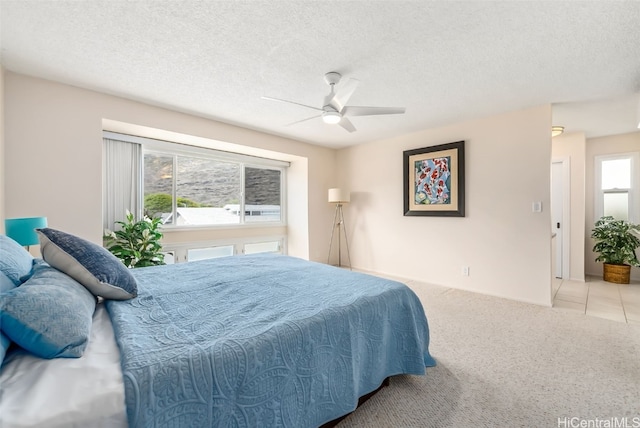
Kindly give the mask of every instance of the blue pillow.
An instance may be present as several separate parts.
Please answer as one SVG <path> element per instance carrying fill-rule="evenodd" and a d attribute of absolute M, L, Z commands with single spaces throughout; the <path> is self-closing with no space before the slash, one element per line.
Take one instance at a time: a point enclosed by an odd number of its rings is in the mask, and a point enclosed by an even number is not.
<path fill-rule="evenodd" d="M 19 285 L 22 283 L 21 278 L 30 274 L 33 264 L 33 256 L 24 248 L 15 241 L 5 235 L 0 235 L 0 271 L 6 275 L 15 285 Z"/>
<path fill-rule="evenodd" d="M 17 286 L 5 273 L 0 271 L 0 294 L 11 290 Z"/>
<path fill-rule="evenodd" d="M 107 299 L 120 300 L 126 300 L 137 296 L 137 282 L 126 266 L 105 248 L 73 235 L 50 228 L 37 229 L 40 238 L 41 250 L 44 260 L 52 266 L 67 274 L 83 285 L 93 294 Z"/>
<path fill-rule="evenodd" d="M 15 288 L 16 286 L 10 278 L 2 272 L 0 270 L 0 299 L 2 299 L 2 293 L 9 291 Z M 11 343 L 10 339 L 5 335 L 1 331 L 2 325 L 0 316 L 0 366 L 2 362 Z"/>
<path fill-rule="evenodd" d="M 35 265 L 33 275 L 22 285 L 2 294 L 0 302 L 0 323 L 3 333 L 19 346 L 39 357 L 49 359 L 59 357 L 78 357 L 82 356 L 90 336 L 93 315 L 97 299 L 85 288 L 70 277 L 41 261 Z"/>

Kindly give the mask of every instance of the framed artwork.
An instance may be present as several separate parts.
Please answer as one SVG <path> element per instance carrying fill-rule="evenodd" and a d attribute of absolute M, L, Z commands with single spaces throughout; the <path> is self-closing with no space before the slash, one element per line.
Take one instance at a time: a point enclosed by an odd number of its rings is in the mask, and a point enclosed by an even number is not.
<path fill-rule="evenodd" d="M 404 216 L 444 216 L 465 217 L 465 169 L 464 140 L 446 144 L 404 151 L 403 155 L 404 187 Z"/>

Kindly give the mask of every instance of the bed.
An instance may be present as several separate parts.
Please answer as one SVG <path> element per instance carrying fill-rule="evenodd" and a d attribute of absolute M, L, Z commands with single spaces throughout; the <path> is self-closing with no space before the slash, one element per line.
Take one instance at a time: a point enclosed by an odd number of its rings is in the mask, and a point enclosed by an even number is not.
<path fill-rule="evenodd" d="M 56 407 L 56 418 L 66 423 L 46 426 L 86 426 L 85 417 L 92 416 L 92 426 L 171 427 L 203 426 L 272 427 L 319 427 L 355 410 L 359 398 L 378 389 L 384 380 L 396 374 L 425 374 L 425 368 L 436 364 L 428 351 L 429 333 L 426 316 L 417 296 L 404 284 L 284 255 L 258 254 L 136 269 L 131 271 L 137 286 L 136 296 L 125 300 L 104 299 L 93 312 L 89 343 L 81 358 L 37 358 L 15 346 L 5 359 L 0 376 L 0 427 L 39 426 L 38 414 L 55 413 L 36 410 L 37 406 Z M 63 390 L 81 391 L 82 404 L 71 403 L 72 410 L 60 410 L 62 399 L 49 406 L 46 396 Z M 88 359 L 97 378 L 62 376 L 58 370 L 74 371 L 69 366 Z M 32 382 L 39 389 L 36 402 L 26 395 Z M 33 416 L 22 426 L 19 413 Z M 95 361 L 95 350 L 101 357 Z"/>

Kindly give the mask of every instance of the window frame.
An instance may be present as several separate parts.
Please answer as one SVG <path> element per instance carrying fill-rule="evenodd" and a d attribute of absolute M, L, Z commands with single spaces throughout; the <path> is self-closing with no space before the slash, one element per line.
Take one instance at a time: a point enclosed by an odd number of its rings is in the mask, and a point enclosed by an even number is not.
<path fill-rule="evenodd" d="M 223 162 L 239 163 L 240 168 L 240 218 L 238 223 L 226 224 L 187 225 L 165 224 L 160 227 L 168 231 L 174 231 L 204 229 L 265 228 L 287 226 L 287 175 L 287 169 L 290 165 L 290 162 L 209 148 L 188 145 L 181 143 L 122 134 L 106 131 L 102 134 L 107 138 L 139 144 L 142 146 L 141 162 L 144 165 L 144 158 L 147 153 L 159 154 L 173 157 L 172 210 L 175 219 L 177 200 L 175 196 L 177 175 L 177 156 L 198 157 Z M 271 222 L 245 222 L 245 167 L 276 170 L 280 171 L 280 220 Z M 144 168 L 143 166 L 141 174 L 139 197 L 140 211 L 144 213 Z"/>
<path fill-rule="evenodd" d="M 174 252 L 174 261 L 176 264 L 181 263 L 188 263 L 188 251 L 192 249 L 201 249 L 213 247 L 220 247 L 229 246 L 233 247 L 233 256 L 221 256 L 224 257 L 230 257 L 245 254 L 245 246 L 248 244 L 257 244 L 271 242 L 278 242 L 278 250 L 274 253 L 283 254 L 288 254 L 287 243 L 287 235 L 272 235 L 248 237 L 243 237 L 215 240 L 208 240 L 195 242 L 181 243 L 168 243 L 163 245 L 163 252 Z"/>
<path fill-rule="evenodd" d="M 604 210 L 604 195 L 614 193 L 626 193 L 628 196 L 628 221 L 632 223 L 636 223 L 640 222 L 640 152 L 628 152 L 603 155 L 598 155 L 594 157 L 595 180 L 594 187 L 594 219 L 599 219 L 603 216 Z M 623 160 L 630 159 L 630 188 L 624 188 L 602 189 L 602 165 L 604 161 Z"/>

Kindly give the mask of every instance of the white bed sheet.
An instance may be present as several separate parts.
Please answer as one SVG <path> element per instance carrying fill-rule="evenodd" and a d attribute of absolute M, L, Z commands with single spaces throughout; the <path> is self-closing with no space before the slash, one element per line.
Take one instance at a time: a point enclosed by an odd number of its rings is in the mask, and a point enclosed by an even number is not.
<path fill-rule="evenodd" d="M 112 428 L 127 427 L 123 378 L 120 363 L 120 354 L 116 343 L 110 318 L 103 304 L 99 303 L 94 314 L 90 340 L 82 358 L 60 358 L 49 360 L 38 358 L 20 350 L 10 353 L 5 360 L 0 371 L 0 428 L 30 428 L 37 427 L 58 428 L 81 427 Z"/>

